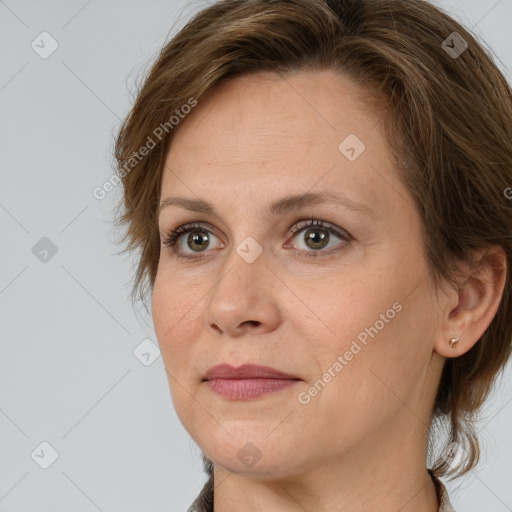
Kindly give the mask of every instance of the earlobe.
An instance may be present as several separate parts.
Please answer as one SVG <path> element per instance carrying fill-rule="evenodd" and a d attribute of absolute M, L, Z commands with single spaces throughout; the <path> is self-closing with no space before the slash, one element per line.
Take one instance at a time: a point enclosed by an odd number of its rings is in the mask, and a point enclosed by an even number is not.
<path fill-rule="evenodd" d="M 439 338 L 435 341 L 434 350 L 444 357 L 457 357 L 467 352 L 477 343 L 492 321 L 500 304 L 506 280 L 506 256 L 501 246 L 494 246 L 485 250 L 479 261 L 477 269 L 473 271 L 457 291 L 453 290 L 449 297 L 453 300 L 446 300 L 446 310 L 442 312 L 443 322 Z M 453 307 L 454 295 L 458 297 L 455 307 Z"/>

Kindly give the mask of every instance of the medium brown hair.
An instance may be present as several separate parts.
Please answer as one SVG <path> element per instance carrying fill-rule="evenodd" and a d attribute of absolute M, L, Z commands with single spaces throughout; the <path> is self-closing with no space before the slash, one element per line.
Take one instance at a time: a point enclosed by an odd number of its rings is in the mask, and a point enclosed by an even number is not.
<path fill-rule="evenodd" d="M 221 0 L 199 11 L 162 49 L 139 90 L 133 108 L 121 126 L 115 145 L 116 162 L 124 193 L 117 216 L 119 226 L 127 228 L 121 242 L 128 241 L 126 251 L 140 251 L 131 299 L 143 299 L 153 287 L 160 253 L 158 214 L 163 165 L 175 129 L 170 128 L 149 153 L 128 170 L 127 164 L 158 126 L 164 125 L 175 111 L 193 98 L 198 102 L 204 94 L 223 82 L 246 73 L 264 71 L 286 74 L 304 70 L 335 70 L 359 84 L 369 103 L 382 110 L 381 128 L 395 160 L 398 177 L 409 192 L 422 219 L 423 251 L 436 287 L 461 285 L 456 279 L 458 264 L 464 261 L 477 271 L 474 251 L 500 245 L 506 254 L 507 270 L 505 287 L 498 311 L 479 341 L 466 354 L 446 360 L 434 405 L 429 451 L 435 476 L 461 476 L 478 464 L 479 448 L 474 419 L 510 355 L 512 344 L 511 274 L 512 262 L 512 200 L 504 193 L 512 184 L 512 90 L 493 60 L 490 50 L 452 17 L 425 0 Z M 442 449 L 457 441 L 469 454 L 454 468 L 442 456 L 434 457 L 432 435 L 441 424 L 447 431 Z M 213 496 L 212 462 L 203 454 L 203 461 L 210 478 L 193 506 L 206 511 Z M 448 50 L 464 41 L 468 44 L 458 56 Z"/>

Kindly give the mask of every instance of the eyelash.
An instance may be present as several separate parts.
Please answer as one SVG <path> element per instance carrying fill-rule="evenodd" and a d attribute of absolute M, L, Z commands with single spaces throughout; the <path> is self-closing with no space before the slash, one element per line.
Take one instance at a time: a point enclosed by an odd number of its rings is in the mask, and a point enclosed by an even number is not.
<path fill-rule="evenodd" d="M 199 254 L 195 255 L 189 255 L 185 253 L 181 253 L 175 246 L 178 239 L 181 235 L 198 230 L 202 230 L 211 233 L 207 226 L 201 223 L 187 223 L 179 226 L 162 235 L 162 245 L 170 248 L 179 260 L 195 260 L 206 257 Z M 322 227 L 329 232 L 337 236 L 346 242 L 350 242 L 354 239 L 349 233 L 344 230 L 339 230 L 329 226 L 324 226 L 324 221 L 315 219 L 310 219 L 304 224 L 300 224 L 305 221 L 299 221 L 289 230 L 289 234 L 294 235 L 310 227 L 314 226 Z M 332 254 L 332 251 L 301 251 L 305 257 L 312 258 L 316 258 Z"/>

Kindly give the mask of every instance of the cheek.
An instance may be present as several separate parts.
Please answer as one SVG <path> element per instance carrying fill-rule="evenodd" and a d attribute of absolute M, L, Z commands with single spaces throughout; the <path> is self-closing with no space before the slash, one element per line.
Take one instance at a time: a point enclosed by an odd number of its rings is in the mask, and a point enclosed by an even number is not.
<path fill-rule="evenodd" d="M 378 377 L 401 390 L 409 379 L 426 360 L 425 342 L 421 348 L 418 347 L 418 336 L 422 332 L 426 314 L 425 305 L 410 303 L 419 297 L 406 297 L 401 288 L 407 288 L 399 278 L 394 279 L 392 272 L 384 272 L 375 275 L 370 271 L 355 281 L 339 280 L 333 288 L 326 294 L 309 303 L 311 309 L 319 312 L 320 321 L 315 324 L 326 335 L 316 337 L 314 348 L 310 346 L 316 360 L 318 368 L 323 372 L 329 369 L 341 378 L 335 379 L 340 387 L 346 389 L 347 384 L 361 386 L 359 391 L 370 403 L 372 395 L 377 397 L 382 393 L 375 393 L 375 387 L 383 388 L 384 384 L 378 381 Z M 314 332 L 312 323 L 308 322 L 302 325 L 308 332 L 303 333 L 308 340 Z M 335 383 L 332 388 L 338 387 Z"/>
<path fill-rule="evenodd" d="M 396 299 L 399 294 L 393 292 L 388 284 L 380 286 L 375 286 L 375 280 L 363 276 L 356 282 L 348 282 L 350 279 L 332 279 L 324 289 L 327 293 L 308 295 L 309 320 L 303 323 L 304 327 L 312 333 L 315 328 L 325 334 L 315 346 L 315 351 L 319 354 L 343 355 L 348 349 L 358 353 L 357 343 L 361 348 L 358 358 L 371 344 L 376 345 L 379 339 L 383 338 L 393 325 L 399 321 L 401 306 Z M 317 314 L 311 317 L 311 311 Z"/>
<path fill-rule="evenodd" d="M 178 371 L 182 368 L 185 361 L 189 359 L 195 339 L 198 339 L 198 331 L 201 327 L 198 318 L 201 304 L 200 299 L 189 287 L 184 286 L 172 279 L 168 279 L 157 274 L 152 292 L 152 313 L 154 328 L 167 371 Z"/>
<path fill-rule="evenodd" d="M 356 407 L 360 404 L 371 408 L 375 416 L 383 418 L 406 407 L 413 411 L 418 409 L 418 401 L 423 390 L 423 384 L 427 378 L 432 351 L 432 331 L 436 320 L 432 317 L 428 302 L 413 294 L 400 301 L 396 300 L 390 304 L 385 300 L 381 302 L 381 306 L 377 309 L 372 308 L 373 315 L 365 317 L 368 322 L 350 339 L 362 349 L 358 352 L 347 365 L 354 365 L 354 371 L 350 372 L 354 380 L 357 380 L 358 396 Z"/>
<path fill-rule="evenodd" d="M 409 302 L 403 304 L 387 297 L 374 297 L 364 303 L 342 303 L 347 309 L 341 314 L 324 317 L 336 334 L 319 341 L 314 353 L 321 374 L 315 375 L 304 389 L 305 394 L 301 395 L 302 403 L 309 399 L 309 404 L 300 409 L 302 420 L 322 430 L 332 446 L 351 442 L 360 436 L 369 435 L 377 425 L 382 425 L 406 407 L 416 410 L 415 384 L 422 374 L 428 361 L 428 355 L 424 343 L 422 348 L 418 347 L 419 336 L 409 335 L 409 326 L 414 324 L 418 308 L 412 306 Z M 326 426 L 326 414 L 330 419 Z"/>
<path fill-rule="evenodd" d="M 197 288 L 184 286 L 182 280 L 178 281 L 171 275 L 165 276 L 157 274 L 152 292 L 152 312 L 154 327 L 164 364 L 173 406 L 178 417 L 187 430 L 197 439 L 196 427 L 204 423 L 204 419 L 201 415 L 203 410 L 198 398 L 194 398 L 198 388 L 200 373 L 200 369 L 196 366 L 201 359 L 198 343 L 202 326 L 200 313 L 202 304 L 201 298 L 205 294 L 198 294 Z"/>

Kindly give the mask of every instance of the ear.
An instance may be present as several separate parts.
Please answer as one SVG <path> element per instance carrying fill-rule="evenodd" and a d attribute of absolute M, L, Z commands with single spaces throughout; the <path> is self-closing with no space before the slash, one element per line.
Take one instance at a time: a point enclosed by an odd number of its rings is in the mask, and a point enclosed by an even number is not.
<path fill-rule="evenodd" d="M 450 289 L 442 306 L 442 325 L 434 344 L 434 350 L 443 357 L 456 357 L 462 355 L 472 348 L 481 337 L 490 324 L 498 309 L 506 282 L 507 266 L 506 254 L 501 246 L 493 246 L 477 252 L 477 261 L 476 270 L 471 271 L 466 264 L 462 270 L 465 280 L 461 284 L 458 290 Z M 451 348 L 449 343 L 451 338 L 459 338 L 458 342 Z"/>

